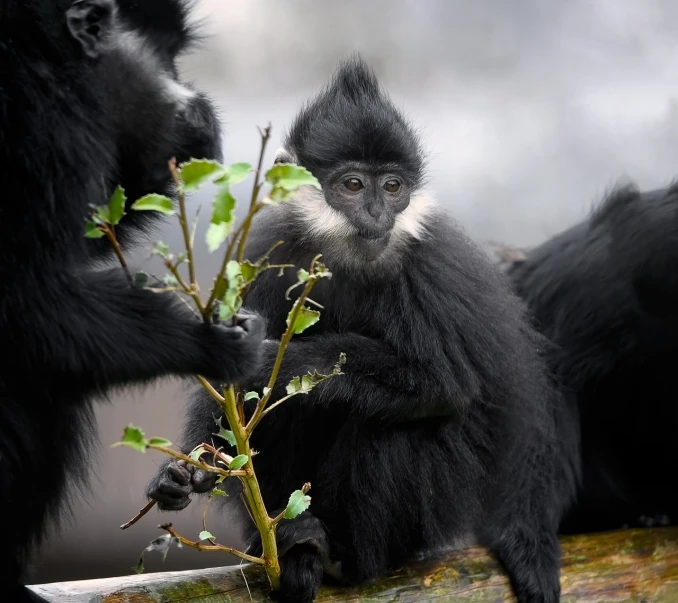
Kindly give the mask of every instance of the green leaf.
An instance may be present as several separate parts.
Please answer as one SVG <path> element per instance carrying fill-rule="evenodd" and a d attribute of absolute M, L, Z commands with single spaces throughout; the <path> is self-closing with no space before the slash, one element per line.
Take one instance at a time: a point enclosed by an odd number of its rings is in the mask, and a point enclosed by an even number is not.
<path fill-rule="evenodd" d="M 153 193 L 144 196 L 134 202 L 131 208 L 138 211 L 157 211 L 168 215 L 172 215 L 175 213 L 172 201 L 167 197 L 163 195 Z"/>
<path fill-rule="evenodd" d="M 246 179 L 249 174 L 252 170 L 252 166 L 248 163 L 240 162 L 226 166 L 224 175 L 216 182 L 220 184 L 223 183 L 236 184 Z"/>
<path fill-rule="evenodd" d="M 260 398 L 259 393 L 255 391 L 251 391 L 246 393 L 244 397 L 244 401 L 248 401 L 254 399 L 259 400 Z"/>
<path fill-rule="evenodd" d="M 310 273 L 307 270 L 303 269 L 299 269 L 297 273 L 298 279 L 298 281 L 303 283 L 304 282 L 308 281 L 310 277 Z"/>
<path fill-rule="evenodd" d="M 286 387 L 286 393 L 289 395 L 301 391 L 302 388 L 300 376 L 296 376 L 290 381 Z"/>
<path fill-rule="evenodd" d="M 227 186 L 221 186 L 217 192 L 214 198 L 212 206 L 212 214 L 211 221 L 214 223 L 229 223 L 232 227 L 235 217 L 234 212 L 237 203 Z"/>
<path fill-rule="evenodd" d="M 234 435 L 232 431 L 225 428 L 222 423 L 223 417 L 219 417 L 217 420 L 215 417 L 215 422 L 219 428 L 219 432 L 212 434 L 219 437 L 227 442 L 232 446 L 236 447 L 236 440 Z"/>
<path fill-rule="evenodd" d="M 230 233 L 232 226 L 227 223 L 210 223 L 210 224 L 207 230 L 205 239 L 209 252 L 213 252 L 221 246 L 227 238 Z"/>
<path fill-rule="evenodd" d="M 306 168 L 298 165 L 281 163 L 275 165 L 267 171 L 264 179 L 276 189 L 281 189 L 287 192 L 292 192 L 302 186 L 309 185 L 321 190 L 321 186 L 316 177 L 311 174 Z"/>
<path fill-rule="evenodd" d="M 150 279 L 150 275 L 146 272 L 142 271 L 139 271 L 135 273 L 133 280 L 134 285 L 138 287 L 145 287 L 148 283 Z"/>
<path fill-rule="evenodd" d="M 268 396 L 271 392 L 271 388 L 267 387 L 264 387 L 262 391 L 262 392 L 264 396 Z"/>
<path fill-rule="evenodd" d="M 201 455 L 207 452 L 207 451 L 202 445 L 194 450 L 189 454 L 189 458 L 199 463 Z"/>
<path fill-rule="evenodd" d="M 285 509 L 283 517 L 286 519 L 293 519 L 305 511 L 310 506 L 311 498 L 310 496 L 305 494 L 300 490 L 296 490 L 290 496 L 287 507 Z"/>
<path fill-rule="evenodd" d="M 314 268 L 314 276 L 321 278 L 331 278 L 332 274 L 326 267 L 322 262 L 316 261 Z"/>
<path fill-rule="evenodd" d="M 164 284 L 168 286 L 169 287 L 178 287 L 180 286 L 179 282 L 175 276 L 171 274 L 166 274 L 163 279 Z"/>
<path fill-rule="evenodd" d="M 293 333 L 298 335 L 318 322 L 320 318 L 320 312 L 304 306 L 300 310 L 297 315 L 293 327 Z M 287 326 L 290 327 L 290 322 L 294 308 L 289 313 L 286 322 Z"/>
<path fill-rule="evenodd" d="M 210 494 L 210 497 L 220 496 L 224 497 L 229 496 L 224 491 L 220 489 L 215 487 Z M 220 476 L 221 478 L 225 478 L 225 476 Z"/>
<path fill-rule="evenodd" d="M 248 462 L 249 458 L 247 455 L 241 455 L 243 454 L 237 456 L 230 462 L 229 467 L 230 470 L 236 470 L 240 469 Z"/>
<path fill-rule="evenodd" d="M 206 241 L 210 252 L 212 252 L 220 247 L 233 230 L 235 219 L 235 214 L 236 200 L 231 193 L 227 183 L 219 188 L 213 200 L 211 221 L 206 234 Z"/>
<path fill-rule="evenodd" d="M 86 223 L 85 228 L 85 237 L 94 239 L 104 237 L 105 233 L 99 227 L 95 222 L 90 221 Z"/>
<path fill-rule="evenodd" d="M 125 427 L 122 440 L 112 445 L 112 447 L 123 446 L 127 446 L 140 452 L 145 453 L 148 443 L 142 430 L 131 424 Z"/>
<path fill-rule="evenodd" d="M 101 224 L 109 224 L 111 220 L 110 217 L 110 210 L 108 206 L 97 206 L 95 214 L 92 219 Z"/>
<path fill-rule="evenodd" d="M 246 283 L 252 282 L 256 277 L 258 273 L 259 266 L 253 264 L 249 261 L 245 260 L 240 265 L 240 270 L 242 275 L 245 282 Z"/>
<path fill-rule="evenodd" d="M 118 185 L 112 195 L 108 203 L 109 216 L 109 220 L 111 224 L 115 225 L 119 223 L 121 219 L 125 214 L 125 206 L 127 199 L 124 189 L 119 185 Z"/>
<path fill-rule="evenodd" d="M 163 447 L 167 448 L 172 446 L 172 442 L 164 438 L 154 437 L 156 438 L 151 438 L 148 442 L 149 447 L 150 446 L 154 446 Z"/>
<path fill-rule="evenodd" d="M 224 175 L 225 169 L 219 162 L 206 159 L 192 159 L 187 162 L 182 164 L 178 170 L 179 176 L 182 182 L 182 189 L 186 192 L 196 192 L 202 185 L 211 182 Z"/>
<path fill-rule="evenodd" d="M 139 560 L 138 564 L 136 566 L 132 567 L 132 570 L 137 574 L 142 574 L 144 571 L 143 555 L 142 555 Z"/>
<path fill-rule="evenodd" d="M 235 260 L 230 260 L 227 264 L 225 273 L 227 278 L 229 282 L 229 286 L 233 286 L 240 283 L 242 279 L 241 265 Z M 237 283 L 234 281 L 238 281 Z"/>
<path fill-rule="evenodd" d="M 203 530 L 205 531 L 201 531 L 198 537 L 199 541 L 208 540 L 214 540 L 215 538 L 209 531 Z"/>
<path fill-rule="evenodd" d="M 241 271 L 241 266 L 237 261 L 232 260 L 227 263 L 225 274 L 227 283 L 227 287 L 223 295 L 220 300 L 219 313 L 220 320 L 224 321 L 229 319 L 238 312 L 242 305 L 241 289 L 244 285 L 244 280 Z M 222 284 L 218 283 L 220 291 L 224 288 Z"/>
<path fill-rule="evenodd" d="M 169 247 L 161 241 L 157 241 L 151 249 L 151 255 L 157 255 L 163 258 L 167 258 L 169 251 Z"/>

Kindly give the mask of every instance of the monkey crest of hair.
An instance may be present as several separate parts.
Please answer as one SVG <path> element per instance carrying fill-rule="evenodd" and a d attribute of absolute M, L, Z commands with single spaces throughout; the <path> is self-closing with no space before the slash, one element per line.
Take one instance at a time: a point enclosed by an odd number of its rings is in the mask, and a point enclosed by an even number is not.
<path fill-rule="evenodd" d="M 358 161 L 378 167 L 389 166 L 396 167 L 407 175 L 414 188 L 418 188 L 422 182 L 424 174 L 424 162 L 423 153 L 414 129 L 397 109 L 380 86 L 376 77 L 363 60 L 356 56 L 341 65 L 330 85 L 301 111 L 294 121 L 283 145 L 296 156 L 297 161 L 308 169 L 321 180 L 326 179 L 340 163 Z"/>
<path fill-rule="evenodd" d="M 268 508 L 275 514 L 286 506 L 290 493 L 307 481 L 312 484 L 310 509 L 293 520 L 283 520 L 277 528 L 282 574 L 279 600 L 287 602 L 312 602 L 323 575 L 354 583 L 370 580 L 413 557 L 472 542 L 486 544 L 505 565 L 520 603 L 556 603 L 560 598 L 557 526 L 572 497 L 578 473 L 576 437 L 570 437 L 572 422 L 540 356 L 547 342 L 528 325 L 524 304 L 512 293 L 507 277 L 419 190 L 424 168 L 418 137 L 376 83 L 376 78 L 362 61 L 354 59 L 342 65 L 329 87 L 299 113 L 277 161 L 297 161 L 319 177 L 323 192 L 302 191 L 291 202 L 262 210 L 251 232 L 246 255 L 256 259 L 278 240 L 285 242 L 273 252 L 272 261 L 306 267 L 319 251 L 334 276 L 316 283 L 311 298 L 323 306 L 320 321 L 290 341 L 272 400 L 281 398 L 290 379 L 317 370 L 326 375 L 345 352 L 344 374 L 319 384 L 307 395 L 291 398 L 262 419 L 253 434 L 256 470 Z M 284 293 L 297 280 L 293 269 L 280 276 L 266 271 L 253 284 L 244 303 L 267 319 L 263 370 L 244 385 L 250 390 L 263 391 L 272 368 L 291 304 Z M 147 492 L 165 510 L 180 510 L 190 503 L 190 493 L 209 491 L 215 479 L 169 461 L 151 482 Z M 201 391 L 193 399 L 181 441 L 183 450 L 213 439 L 215 403 Z M 252 553 L 260 550 L 259 538 L 237 494 L 228 498 L 246 526 Z M 232 494 L 240 487 L 236 480 L 226 480 Z"/>
<path fill-rule="evenodd" d="M 557 344 L 551 359 L 553 369 L 568 393 L 570 407 L 580 420 L 583 478 L 577 494 L 577 503 L 563 522 L 562 532 L 574 533 L 676 523 L 678 519 L 678 497 L 670 476 L 678 463 L 675 430 L 678 419 L 678 386 L 673 376 L 678 356 L 678 184 L 665 188 L 642 192 L 634 185 L 621 186 L 612 191 L 589 218 L 527 252 L 526 257 L 508 270 L 516 289 L 530 305 L 540 329 Z"/>
<path fill-rule="evenodd" d="M 95 271 L 94 263 L 115 261 L 108 240 L 84 238 L 90 203 L 105 204 L 118 183 L 124 187 L 130 203 L 148 193 L 174 194 L 167 162 L 174 156 L 180 162 L 195 157 L 221 158 L 220 132 L 215 111 L 207 97 L 178 80 L 176 60 L 195 36 L 188 22 L 188 4 L 180 0 L 3 0 L 0 15 L 0 166 L 0 339 L 10 351 L 0 367 L 0 516 L 4 518 L 0 551 L 0 597 L 13 603 L 41 600 L 23 586 L 30 555 L 85 474 L 95 433 L 91 400 L 117 387 L 145 382 L 166 375 L 188 376 L 195 373 L 226 381 L 238 380 L 258 368 L 265 325 L 257 316 L 247 316 L 235 326 L 203 324 L 173 293 L 157 293 L 131 285 L 120 267 Z M 125 247 L 137 242 L 153 224 L 156 213 L 128 211 L 114 231 Z"/>

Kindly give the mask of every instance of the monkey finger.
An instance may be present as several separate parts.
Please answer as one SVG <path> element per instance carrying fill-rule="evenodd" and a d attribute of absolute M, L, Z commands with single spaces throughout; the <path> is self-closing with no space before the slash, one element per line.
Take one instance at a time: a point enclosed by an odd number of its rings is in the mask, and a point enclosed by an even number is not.
<path fill-rule="evenodd" d="M 167 468 L 167 472 L 172 479 L 177 483 L 183 486 L 188 486 L 191 480 L 191 474 L 189 470 L 184 466 L 179 465 L 179 463 L 171 463 Z"/>
<path fill-rule="evenodd" d="M 173 498 L 158 500 L 158 508 L 163 511 L 180 511 L 184 509 L 189 505 L 191 501 L 189 497 L 182 498 Z"/>
<path fill-rule="evenodd" d="M 199 469 L 193 474 L 192 483 L 194 492 L 199 493 L 203 493 L 209 491 L 215 486 L 216 480 L 216 474 Z"/>
<path fill-rule="evenodd" d="M 188 496 L 194 491 L 190 484 L 186 485 L 181 485 L 170 479 L 163 479 L 152 492 L 154 494 L 159 494 L 165 496 L 170 496 L 176 498 Z"/>

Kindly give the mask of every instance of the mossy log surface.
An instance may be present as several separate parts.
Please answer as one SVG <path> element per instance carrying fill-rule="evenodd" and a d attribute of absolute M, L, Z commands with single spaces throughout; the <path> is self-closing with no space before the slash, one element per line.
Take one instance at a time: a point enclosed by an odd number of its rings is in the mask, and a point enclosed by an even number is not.
<path fill-rule="evenodd" d="M 623 531 L 562 538 L 563 566 L 561 575 L 562 603 L 678 603 L 678 528 Z M 31 587 L 50 601 L 57 603 L 255 603 L 270 601 L 266 576 L 259 566 L 246 565 L 241 568 L 237 566 L 194 571 L 158 573 L 96 580 L 38 585 Z M 508 582 L 498 563 L 481 548 L 470 548 L 449 553 L 438 559 L 414 563 L 361 588 L 323 587 L 316 601 L 320 603 L 340 602 L 369 603 L 409 602 L 492 603 L 514 601 Z"/>

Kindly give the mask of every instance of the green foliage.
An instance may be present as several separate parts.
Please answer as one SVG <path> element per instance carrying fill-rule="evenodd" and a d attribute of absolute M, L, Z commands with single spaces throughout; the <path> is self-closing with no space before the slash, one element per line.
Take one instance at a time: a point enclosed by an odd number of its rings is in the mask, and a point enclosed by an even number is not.
<path fill-rule="evenodd" d="M 246 393 L 244 397 L 244 401 L 248 401 L 254 399 L 259 400 L 260 398 L 259 393 L 255 391 L 251 391 Z"/>
<path fill-rule="evenodd" d="M 236 447 L 236 440 L 234 435 L 232 431 L 225 428 L 222 423 L 223 417 L 218 417 L 220 418 L 215 418 L 215 422 L 219 428 L 219 432 L 213 434 L 228 442 L 231 446 Z"/>
<path fill-rule="evenodd" d="M 156 438 L 151 438 L 148 442 L 148 446 L 153 447 L 163 447 L 168 448 L 172 446 L 172 442 L 164 438 L 154 437 Z"/>
<path fill-rule="evenodd" d="M 310 496 L 306 494 L 301 490 L 295 490 L 290 497 L 287 506 L 284 511 L 283 516 L 286 519 L 293 519 L 309 508 L 311 500 Z"/>
<path fill-rule="evenodd" d="M 92 222 L 87 222 L 85 228 L 85 237 L 94 239 L 104 237 L 105 233 L 96 223 Z"/>
<path fill-rule="evenodd" d="M 315 324 L 320 320 L 320 312 L 304 306 L 298 312 L 294 320 L 293 331 L 294 334 L 299 334 Z M 286 322 L 288 328 L 294 312 L 294 308 L 288 315 Z"/>
<path fill-rule="evenodd" d="M 166 196 L 154 193 L 151 193 L 140 198 L 132 204 L 131 208 L 137 211 L 157 211 L 167 215 L 173 215 L 175 212 L 172 201 Z"/>
<path fill-rule="evenodd" d="M 100 238 L 106 235 L 106 232 L 109 227 L 117 225 L 125 214 L 125 205 L 127 200 L 124 190 L 121 186 L 117 186 L 112 195 L 107 205 L 97 206 L 91 206 L 94 210 L 90 220 L 86 221 L 85 232 L 85 237 L 90 238 Z"/>
<path fill-rule="evenodd" d="M 242 454 L 237 456 L 230 462 L 229 467 L 230 470 L 236 470 L 241 469 L 249 460 L 249 456 Z"/>
<path fill-rule="evenodd" d="M 216 161 L 204 159 L 192 159 L 180 165 L 177 171 L 182 184 L 182 190 L 185 192 L 196 192 L 203 185 L 209 182 L 213 182 L 223 175 L 224 169 L 222 165 Z"/>
<path fill-rule="evenodd" d="M 189 458 L 193 460 L 194 461 L 199 462 L 202 455 L 203 454 L 207 452 L 207 450 L 202 446 L 200 446 L 195 449 L 189 454 Z"/>
<path fill-rule="evenodd" d="M 280 163 L 275 165 L 266 172 L 265 177 L 265 181 L 272 186 L 269 203 L 273 204 L 277 204 L 290 198 L 295 191 L 302 186 L 311 186 L 320 190 L 321 186 L 318 180 L 304 167 L 293 164 Z"/>
<path fill-rule="evenodd" d="M 121 440 L 113 444 L 112 447 L 125 446 L 129 447 L 140 452 L 145 453 L 149 443 L 145 436 L 144 432 L 140 429 L 131 424 L 130 424 L 124 428 L 123 436 Z"/>
<path fill-rule="evenodd" d="M 150 275 L 144 271 L 139 271 L 134 274 L 133 285 L 140 287 L 145 287 L 148 283 L 150 279 Z"/>
<path fill-rule="evenodd" d="M 213 252 L 222 245 L 233 230 L 235 219 L 236 200 L 231 193 L 228 183 L 221 186 L 217 192 L 213 200 L 211 221 L 206 234 L 206 241 L 209 252 Z"/>
<path fill-rule="evenodd" d="M 182 546 L 178 538 L 174 537 L 169 534 L 165 534 L 153 540 L 142 552 L 138 564 L 132 568 L 135 573 L 140 574 L 144 572 L 144 566 L 143 561 L 145 553 L 154 552 L 158 552 L 161 554 L 163 562 L 165 560 L 170 547 L 173 543 L 180 547 Z"/>
<path fill-rule="evenodd" d="M 164 259 L 168 258 L 169 252 L 169 247 L 161 241 L 157 241 L 151 249 L 151 255 L 157 255 Z"/>
<path fill-rule="evenodd" d="M 125 206 L 127 199 L 124 189 L 120 186 L 117 186 L 108 203 L 109 219 L 109 223 L 113 225 L 117 225 L 125 214 Z"/>
<path fill-rule="evenodd" d="M 309 372 L 305 375 L 301 377 L 297 376 L 290 381 L 286 387 L 286 391 L 287 395 L 300 394 L 307 394 L 317 385 L 323 381 L 333 377 L 338 376 L 343 374 L 341 368 L 346 361 L 346 355 L 341 352 L 339 360 L 335 365 L 331 373 L 327 374 L 322 374 L 315 370 Z"/>
<path fill-rule="evenodd" d="M 215 537 L 208 531 L 205 530 L 201 531 L 198 537 L 199 542 L 200 541 L 207 540 L 213 540 Z"/>

